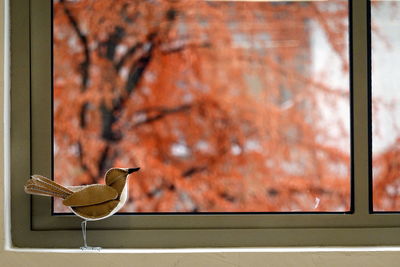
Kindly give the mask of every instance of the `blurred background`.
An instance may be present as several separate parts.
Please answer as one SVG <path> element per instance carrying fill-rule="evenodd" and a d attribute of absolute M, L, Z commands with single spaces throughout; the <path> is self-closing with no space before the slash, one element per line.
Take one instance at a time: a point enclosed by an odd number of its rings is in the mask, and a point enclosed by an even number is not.
<path fill-rule="evenodd" d="M 400 111 L 400 97 L 399 82 L 398 78 L 400 74 L 399 64 L 400 60 L 400 16 L 399 1 L 373 1 L 371 6 L 372 48 L 371 58 L 372 62 L 372 129 L 373 137 L 372 141 L 373 155 L 373 206 L 375 211 L 400 211 Z"/>
<path fill-rule="evenodd" d="M 343 0 L 290 2 L 253 1 L 105 0 L 53 0 L 54 85 L 54 180 L 66 185 L 104 183 L 103 176 L 109 167 L 141 167 L 141 171 L 129 177 L 129 200 L 123 212 L 211 212 L 348 211 L 350 206 L 350 134 L 348 2 Z M 55 201 L 55 212 L 65 212 L 63 205 Z"/>

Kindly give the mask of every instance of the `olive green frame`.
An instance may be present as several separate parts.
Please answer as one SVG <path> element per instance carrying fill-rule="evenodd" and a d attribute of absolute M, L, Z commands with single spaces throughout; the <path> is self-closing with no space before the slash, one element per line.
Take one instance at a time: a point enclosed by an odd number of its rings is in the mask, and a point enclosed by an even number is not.
<path fill-rule="evenodd" d="M 354 0 L 351 5 L 352 29 L 352 48 L 353 150 L 353 198 L 354 212 L 350 214 L 269 214 L 181 215 L 117 215 L 102 221 L 89 223 L 88 239 L 92 243 L 105 248 L 178 248 L 201 247 L 253 247 L 296 246 L 349 246 L 372 245 L 400 245 L 400 214 L 370 214 L 369 199 L 368 84 L 368 53 L 367 0 Z M 48 1 L 38 0 L 11 0 L 10 4 L 11 24 L 11 175 L 11 206 L 12 242 L 15 247 L 54 248 L 78 248 L 82 243 L 79 218 L 71 216 L 51 216 L 51 200 L 47 198 L 31 197 L 23 192 L 24 181 L 33 173 L 51 175 L 51 39 L 51 6 Z"/>

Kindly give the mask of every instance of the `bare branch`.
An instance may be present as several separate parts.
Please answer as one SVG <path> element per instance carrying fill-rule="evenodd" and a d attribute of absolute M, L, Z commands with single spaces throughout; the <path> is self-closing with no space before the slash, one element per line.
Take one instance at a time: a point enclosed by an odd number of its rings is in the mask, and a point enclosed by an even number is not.
<path fill-rule="evenodd" d="M 147 117 L 145 120 L 138 122 L 132 126 L 132 128 L 136 128 L 144 124 L 152 123 L 153 122 L 161 119 L 169 115 L 181 112 L 184 112 L 188 110 L 193 106 L 190 105 L 184 105 L 173 108 L 167 108 L 160 110 L 162 111 L 157 111 L 157 114 Z"/>
<path fill-rule="evenodd" d="M 190 40 L 177 40 L 175 41 L 170 43 L 166 43 L 161 46 L 160 49 L 162 53 L 167 54 L 180 52 L 186 49 L 191 48 L 207 48 L 211 47 L 211 43 L 207 41 L 198 42 Z"/>
<path fill-rule="evenodd" d="M 115 62 L 115 68 L 118 73 L 122 67 L 125 63 L 128 58 L 134 54 L 140 48 L 141 48 L 143 44 L 141 43 L 137 43 L 137 44 L 131 47 L 128 50 L 120 59 L 116 64 Z"/>
<path fill-rule="evenodd" d="M 192 176 L 197 173 L 202 172 L 208 169 L 207 168 L 206 166 L 195 166 L 193 167 L 192 167 L 184 171 L 182 174 L 183 177 L 188 178 L 191 176 Z"/>
<path fill-rule="evenodd" d="M 89 72 L 90 58 L 90 54 L 87 37 L 83 34 L 78 25 L 77 21 L 68 8 L 64 0 L 60 0 L 60 3 L 62 3 L 64 8 L 64 11 L 70 23 L 82 44 L 84 51 L 84 58 L 82 62 L 80 64 L 80 70 L 82 73 L 82 82 L 81 91 L 85 91 L 87 89 L 87 85 L 89 80 Z"/>

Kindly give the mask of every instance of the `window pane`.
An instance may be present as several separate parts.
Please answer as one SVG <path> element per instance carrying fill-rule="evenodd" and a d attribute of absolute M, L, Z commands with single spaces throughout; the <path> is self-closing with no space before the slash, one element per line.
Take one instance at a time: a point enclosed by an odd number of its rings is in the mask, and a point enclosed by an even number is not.
<path fill-rule="evenodd" d="M 54 82 L 53 94 L 54 142 L 54 180 L 66 185 L 76 185 L 103 182 L 102 177 L 109 167 L 142 167 L 141 171 L 130 176 L 129 183 L 129 200 L 123 211 L 128 212 L 237 212 L 348 211 L 350 207 L 350 147 L 348 1 L 275 2 L 263 1 L 188 1 L 66 0 L 53 2 Z M 59 201 L 54 204 L 56 212 L 66 211 Z"/>
<path fill-rule="evenodd" d="M 372 141 L 373 157 L 373 206 L 375 211 L 400 211 L 400 169 L 399 165 L 400 161 L 400 126 L 399 122 L 400 108 L 400 94 L 398 88 L 398 77 L 400 73 L 398 66 L 400 59 L 400 7 L 398 1 L 375 1 L 371 3 L 372 49 L 372 129 L 373 137 Z"/>

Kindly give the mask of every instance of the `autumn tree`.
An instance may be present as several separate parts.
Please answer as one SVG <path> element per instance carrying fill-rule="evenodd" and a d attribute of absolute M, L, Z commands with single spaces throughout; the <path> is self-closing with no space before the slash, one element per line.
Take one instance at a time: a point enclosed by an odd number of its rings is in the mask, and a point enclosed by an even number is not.
<path fill-rule="evenodd" d="M 371 144 L 370 148 L 372 153 L 371 179 L 372 185 L 372 202 L 374 211 L 384 211 L 391 212 L 400 210 L 400 133 L 398 116 L 400 109 L 400 100 L 398 92 L 397 79 L 398 70 L 395 59 L 391 61 L 384 60 L 398 53 L 398 34 L 392 29 L 396 29 L 399 22 L 400 7 L 398 1 L 371 1 L 371 8 L 371 98 Z"/>
<path fill-rule="evenodd" d="M 140 174 L 130 179 L 130 198 L 124 211 L 137 212 L 176 212 L 323 211 L 347 211 L 350 205 L 350 160 L 349 147 L 343 149 L 335 145 L 335 138 L 350 139 L 343 121 L 337 120 L 330 127 L 339 129 L 339 136 L 333 137 L 331 130 L 321 123 L 321 103 L 335 107 L 337 101 L 349 101 L 348 88 L 338 89 L 311 76 L 311 28 L 317 24 L 329 41 L 331 48 L 340 59 L 343 74 L 348 76 L 348 7 L 345 1 L 298 3 L 191 1 L 158 0 L 150 1 L 115 0 L 82 0 L 76 1 L 54 0 L 54 140 L 55 180 L 72 185 L 100 182 L 105 171 L 111 167 L 142 167 Z M 55 209 L 62 210 L 61 205 L 57 204 Z"/>

